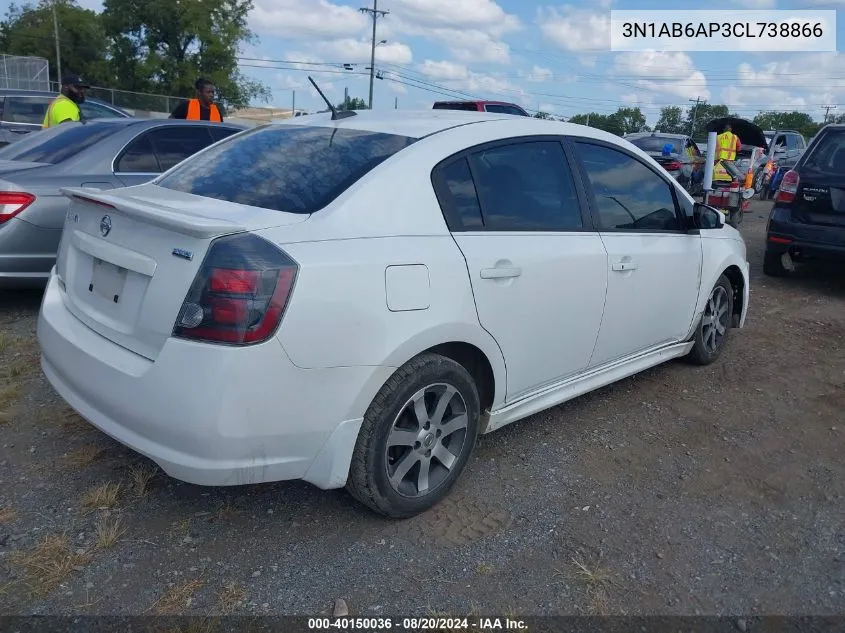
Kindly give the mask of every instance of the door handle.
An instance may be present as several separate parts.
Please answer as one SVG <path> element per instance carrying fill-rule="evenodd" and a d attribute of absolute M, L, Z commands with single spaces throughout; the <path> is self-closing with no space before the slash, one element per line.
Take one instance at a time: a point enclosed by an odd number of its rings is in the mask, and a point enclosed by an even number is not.
<path fill-rule="evenodd" d="M 481 269 L 480 276 L 483 279 L 495 279 L 512 278 L 520 276 L 522 272 L 521 268 L 517 267 L 495 267 L 493 268 L 489 268 Z"/>
<path fill-rule="evenodd" d="M 618 262 L 612 264 L 612 270 L 615 271 L 622 272 L 636 270 L 639 266 L 634 262 L 627 261 L 625 262 Z"/>

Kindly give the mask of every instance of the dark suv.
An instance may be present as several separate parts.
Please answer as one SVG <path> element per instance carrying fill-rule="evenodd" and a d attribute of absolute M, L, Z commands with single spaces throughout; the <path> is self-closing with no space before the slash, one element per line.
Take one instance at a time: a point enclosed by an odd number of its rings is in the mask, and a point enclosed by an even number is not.
<path fill-rule="evenodd" d="M 813 259 L 845 261 L 845 124 L 824 126 L 793 168 L 783 175 L 768 222 L 764 273 L 775 276 L 784 276 L 794 269 L 794 263 Z"/>
<path fill-rule="evenodd" d="M 40 130 L 49 104 L 58 94 L 53 92 L 6 89 L 0 89 L 0 148 L 22 138 L 30 132 Z M 132 117 L 129 113 L 117 107 L 89 98 L 80 107 L 83 118 L 88 119 L 121 117 L 125 118 Z"/>

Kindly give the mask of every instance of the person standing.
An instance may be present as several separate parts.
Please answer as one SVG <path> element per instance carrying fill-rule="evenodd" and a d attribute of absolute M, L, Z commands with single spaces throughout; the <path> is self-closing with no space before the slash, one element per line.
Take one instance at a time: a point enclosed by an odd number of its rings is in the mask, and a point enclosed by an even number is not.
<path fill-rule="evenodd" d="M 741 144 L 738 137 L 732 133 L 732 129 L 730 125 L 725 125 L 724 129 L 722 134 L 718 135 L 717 140 L 717 159 L 732 161 L 736 160 L 737 153 L 741 150 Z"/>
<path fill-rule="evenodd" d="M 218 123 L 223 121 L 219 108 L 214 102 L 215 92 L 215 85 L 207 79 L 201 78 L 194 84 L 197 92 L 197 97 L 189 100 L 181 101 L 177 107 L 171 113 L 170 118 L 174 119 L 195 120 L 209 121 Z"/>
<path fill-rule="evenodd" d="M 86 91 L 90 86 L 75 74 L 68 74 L 62 77 L 60 94 L 49 104 L 41 128 L 49 128 L 67 122 L 73 122 L 82 120 L 79 105 L 85 101 Z"/>

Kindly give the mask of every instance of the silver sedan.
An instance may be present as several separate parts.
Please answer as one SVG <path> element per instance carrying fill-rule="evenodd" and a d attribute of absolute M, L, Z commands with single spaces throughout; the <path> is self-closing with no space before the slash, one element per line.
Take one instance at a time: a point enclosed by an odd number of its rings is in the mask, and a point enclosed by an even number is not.
<path fill-rule="evenodd" d="M 234 124 L 164 119 L 131 119 L 102 119 L 79 123 L 69 123 L 28 135 L 24 139 L 0 149 L 0 288 L 38 286 L 45 284 L 54 263 L 69 200 L 59 192 L 62 187 L 86 187 L 108 189 L 141 184 L 148 181 L 211 144 L 246 128 Z"/>

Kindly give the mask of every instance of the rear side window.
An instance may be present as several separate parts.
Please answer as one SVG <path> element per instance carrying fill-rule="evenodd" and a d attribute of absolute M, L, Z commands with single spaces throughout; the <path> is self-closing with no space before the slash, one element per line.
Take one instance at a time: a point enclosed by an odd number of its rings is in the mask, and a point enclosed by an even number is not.
<path fill-rule="evenodd" d="M 292 213 L 310 214 L 324 207 L 384 160 L 413 143 L 416 139 L 410 137 L 350 129 L 293 125 L 272 125 L 253 130 L 209 149 L 201 158 L 188 160 L 171 173 L 156 181 L 157 185 L 174 190 L 236 203 Z"/>
<path fill-rule="evenodd" d="M 160 173 L 161 170 L 148 134 L 147 132 L 136 139 L 132 141 L 119 158 L 116 165 L 116 172 L 121 173 Z"/>
<path fill-rule="evenodd" d="M 478 111 L 478 107 L 476 103 L 472 102 L 458 102 L 456 103 L 434 103 L 433 109 L 461 110 L 466 111 Z"/>
<path fill-rule="evenodd" d="M 2 119 L 7 122 L 40 125 L 42 124 L 49 104 L 49 99 L 41 97 L 7 97 Z"/>
<path fill-rule="evenodd" d="M 492 113 L 498 113 L 521 116 L 526 116 L 526 113 L 517 108 L 513 106 L 504 105 L 498 104 L 489 104 L 485 106 L 486 111 Z"/>
<path fill-rule="evenodd" d="M 470 157 L 482 206 L 485 229 L 497 231 L 564 231 L 580 229 L 582 225 L 580 207 L 573 179 L 561 144 L 553 141 L 540 141 L 519 143 L 490 148 L 474 154 Z"/>
<path fill-rule="evenodd" d="M 481 230 L 483 226 L 480 206 L 468 162 L 466 158 L 460 158 L 438 170 L 434 178 L 439 181 L 436 187 L 439 201 L 452 231 L 466 231 Z"/>
<path fill-rule="evenodd" d="M 817 140 L 805 162 L 804 167 L 823 173 L 839 176 L 845 175 L 845 130 L 829 130 Z"/>
<path fill-rule="evenodd" d="M 193 127 L 168 126 L 153 130 L 148 135 L 152 143 L 162 171 L 166 171 L 196 153 L 212 144 L 212 139 L 206 127 Z"/>
<path fill-rule="evenodd" d="M 75 156 L 79 153 L 120 130 L 122 126 L 105 123 L 64 123 L 52 128 L 36 131 L 25 138 L 0 149 L 0 160 L 12 160 L 30 162 L 39 162 L 56 164 Z"/>

